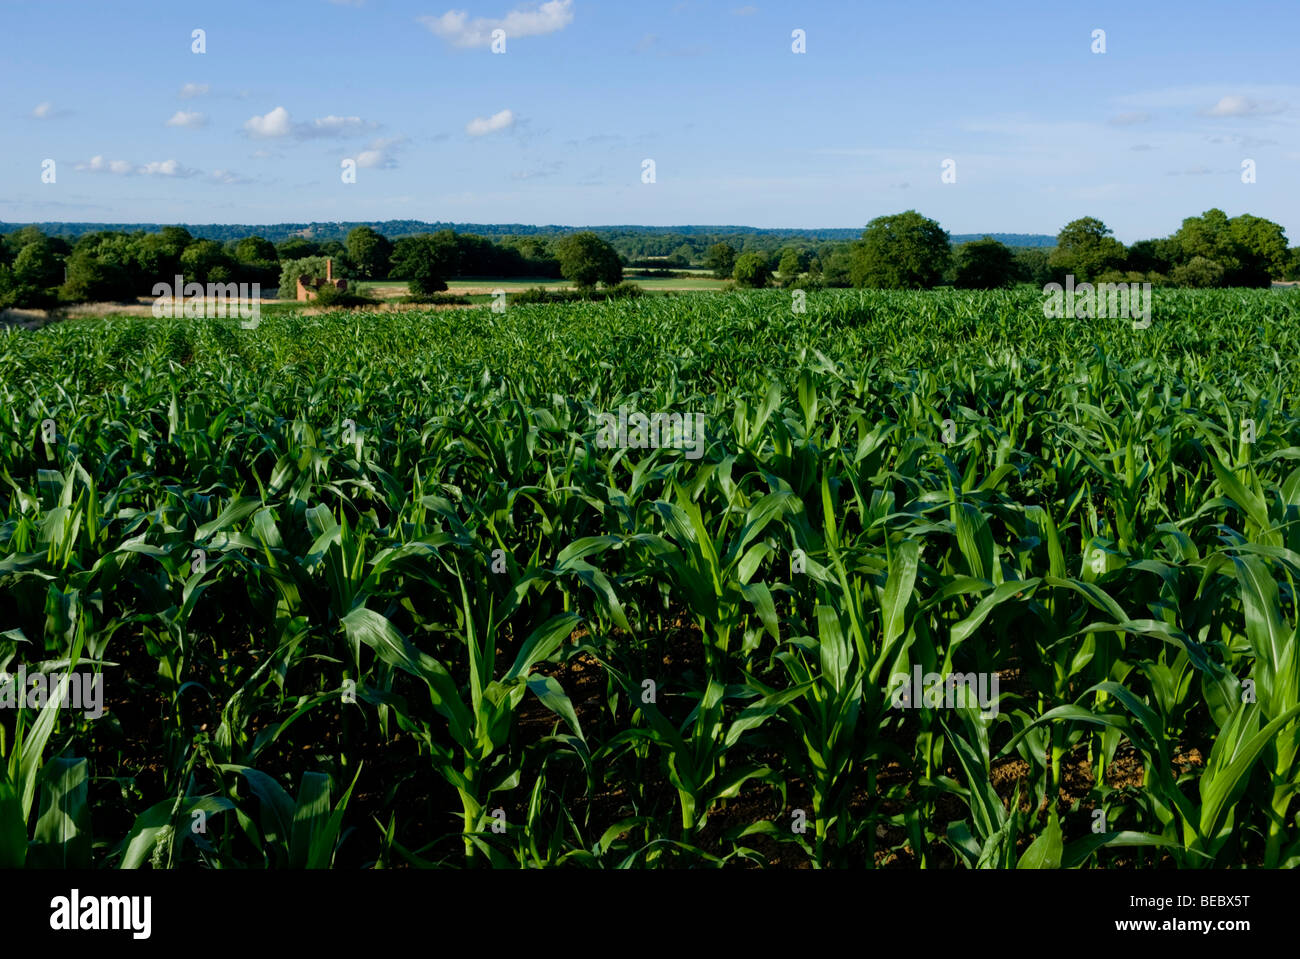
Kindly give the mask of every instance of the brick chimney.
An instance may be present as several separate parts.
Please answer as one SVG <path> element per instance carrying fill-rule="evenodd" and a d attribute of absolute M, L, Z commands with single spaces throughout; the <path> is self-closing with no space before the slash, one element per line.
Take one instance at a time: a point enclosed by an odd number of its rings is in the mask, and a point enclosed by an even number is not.
<path fill-rule="evenodd" d="M 327 258 L 327 274 L 326 278 L 328 282 L 332 284 L 332 258 Z"/>

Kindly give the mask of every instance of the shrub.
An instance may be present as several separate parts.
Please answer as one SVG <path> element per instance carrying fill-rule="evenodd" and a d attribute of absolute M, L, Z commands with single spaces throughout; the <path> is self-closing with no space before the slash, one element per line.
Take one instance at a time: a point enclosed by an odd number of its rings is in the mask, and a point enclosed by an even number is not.
<path fill-rule="evenodd" d="M 1170 278 L 1175 285 L 1196 288 L 1222 287 L 1226 272 L 1223 266 L 1216 261 L 1200 256 L 1195 256 L 1187 263 L 1176 267 L 1171 271 Z"/>
<path fill-rule="evenodd" d="M 446 305 L 468 305 L 472 303 L 468 296 L 445 293 L 433 293 L 425 295 L 413 295 L 402 298 L 397 302 L 404 304 L 441 306 Z"/>
<path fill-rule="evenodd" d="M 310 302 L 314 306 L 331 308 L 336 307 L 345 308 L 377 305 L 380 301 L 365 294 L 350 290 L 343 290 L 328 284 L 318 288 L 314 297 Z"/>

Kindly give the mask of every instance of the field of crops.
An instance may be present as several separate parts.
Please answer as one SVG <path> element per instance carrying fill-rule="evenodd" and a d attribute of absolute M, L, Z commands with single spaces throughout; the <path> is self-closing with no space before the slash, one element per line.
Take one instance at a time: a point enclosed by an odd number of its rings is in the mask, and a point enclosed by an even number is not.
<path fill-rule="evenodd" d="M 1152 321 L 1044 319 L 1039 294 L 815 292 L 797 314 L 789 292 L 764 291 L 575 305 L 266 317 L 253 331 L 232 320 L 81 320 L 0 336 L 0 669 L 102 674 L 103 716 L 27 698 L 0 709 L 0 866 L 311 867 L 431 866 L 1224 867 L 1300 865 L 1300 679 L 1295 586 L 1300 573 L 1300 296 L 1292 291 L 1156 291 Z M 602 414 L 702 413 L 702 451 L 602 439 Z M 893 678 L 961 675 L 997 694 L 976 703 L 900 692 Z"/>

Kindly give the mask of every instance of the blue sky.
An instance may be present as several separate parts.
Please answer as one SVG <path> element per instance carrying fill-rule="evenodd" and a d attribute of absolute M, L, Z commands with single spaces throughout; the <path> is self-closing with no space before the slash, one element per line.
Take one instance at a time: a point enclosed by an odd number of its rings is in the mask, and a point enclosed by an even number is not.
<path fill-rule="evenodd" d="M 0 0 L 0 221 L 203 222 L 415 219 L 549 224 L 739 224 L 763 227 L 859 227 L 876 216 L 914 207 L 953 232 L 1054 232 L 1076 216 L 1100 216 L 1124 242 L 1171 233 L 1184 217 L 1215 207 L 1273 218 L 1300 240 L 1300 81 L 1294 78 L 1300 2 L 1121 2 L 720 2 L 625 0 L 275 0 L 169 3 Z M 356 183 L 342 183 L 340 163 L 356 160 Z M 505 29 L 505 53 L 491 52 L 491 30 Z M 940 182 L 945 159 L 955 160 L 956 183 Z M 795 28 L 806 33 L 806 54 L 791 52 Z M 205 30 L 206 53 L 192 51 L 194 29 Z M 1255 161 L 1255 183 L 1242 183 L 1242 162 Z M 55 183 L 40 180 L 46 158 L 55 160 Z M 655 162 L 655 183 L 642 183 L 643 160 Z M 1105 30 L 1105 53 L 1092 52 L 1096 29 Z"/>

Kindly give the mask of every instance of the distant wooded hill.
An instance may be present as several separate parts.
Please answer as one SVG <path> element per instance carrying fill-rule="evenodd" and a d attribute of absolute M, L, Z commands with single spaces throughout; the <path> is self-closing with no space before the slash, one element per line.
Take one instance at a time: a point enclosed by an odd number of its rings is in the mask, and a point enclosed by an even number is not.
<path fill-rule="evenodd" d="M 674 247 L 682 241 L 728 242 L 751 249 L 776 249 L 788 241 L 816 242 L 859 240 L 863 228 L 771 229 L 732 225 L 693 225 L 669 226 L 618 225 L 589 227 L 554 225 L 454 223 L 442 221 L 392 220 L 263 224 L 180 224 L 195 237 L 225 242 L 255 235 L 277 244 L 296 235 L 322 242 L 333 240 L 344 241 L 351 230 L 359 226 L 368 226 L 390 238 L 449 230 L 488 237 L 557 236 L 589 229 L 624 253 L 654 256 L 649 247 Z M 96 231 L 159 232 L 167 223 L 130 223 L 42 222 L 34 224 L 46 235 L 73 239 Z M 1012 247 L 1054 247 L 1056 236 L 1040 234 L 992 233 L 951 235 L 954 245 L 988 236 Z M 0 222 L 0 234 L 11 232 L 29 224 Z"/>

